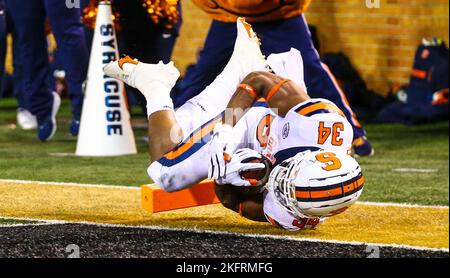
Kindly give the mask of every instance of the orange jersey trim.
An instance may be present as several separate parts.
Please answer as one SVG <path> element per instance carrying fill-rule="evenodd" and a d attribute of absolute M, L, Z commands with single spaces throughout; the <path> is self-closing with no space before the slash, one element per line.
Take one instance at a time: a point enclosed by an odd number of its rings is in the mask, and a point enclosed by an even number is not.
<path fill-rule="evenodd" d="M 303 116 L 305 116 L 318 110 L 328 110 L 337 113 L 342 116 L 345 117 L 345 114 L 336 106 L 332 104 L 326 103 L 317 103 L 312 105 L 311 105 L 300 110 L 297 113 Z"/>

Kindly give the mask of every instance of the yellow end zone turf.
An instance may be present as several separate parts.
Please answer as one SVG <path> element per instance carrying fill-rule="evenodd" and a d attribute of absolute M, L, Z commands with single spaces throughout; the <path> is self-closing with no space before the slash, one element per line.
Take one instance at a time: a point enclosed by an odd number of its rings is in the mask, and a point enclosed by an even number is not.
<path fill-rule="evenodd" d="M 152 214 L 148 213 L 140 207 L 140 188 L 78 186 L 30 183 L 0 182 L 0 217 L 15 217 L 54 220 L 79 221 L 133 225 L 152 225 L 168 227 L 256 234 L 285 235 L 294 237 L 346 241 L 355 241 L 372 243 L 395 244 L 437 248 L 449 248 L 449 212 L 448 207 L 439 208 L 429 207 L 409 207 L 356 204 L 343 214 L 330 218 L 315 230 L 309 231 L 289 232 L 274 228 L 268 224 L 249 221 L 226 209 L 219 204 Z"/>

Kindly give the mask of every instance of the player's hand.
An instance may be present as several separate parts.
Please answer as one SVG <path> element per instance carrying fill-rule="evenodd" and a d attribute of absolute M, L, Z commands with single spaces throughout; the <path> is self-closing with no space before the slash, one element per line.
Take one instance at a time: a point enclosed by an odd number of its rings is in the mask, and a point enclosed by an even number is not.
<path fill-rule="evenodd" d="M 241 172 L 249 170 L 260 170 L 265 168 L 265 165 L 262 163 L 247 163 L 243 161 L 250 159 L 255 158 L 261 159 L 263 157 L 257 151 L 250 149 L 239 149 L 231 156 L 231 160 L 226 164 L 225 169 L 225 174 L 217 179 L 215 181 L 219 184 L 231 184 L 235 186 L 251 186 L 250 181 L 243 179 L 240 174 Z"/>
<path fill-rule="evenodd" d="M 232 132 L 233 128 L 229 125 L 219 123 L 215 126 L 214 131 L 209 148 L 210 160 L 209 162 L 208 177 L 216 180 L 225 175 L 226 162 L 230 160 L 230 155 L 225 152 L 226 145 L 232 140 Z"/>

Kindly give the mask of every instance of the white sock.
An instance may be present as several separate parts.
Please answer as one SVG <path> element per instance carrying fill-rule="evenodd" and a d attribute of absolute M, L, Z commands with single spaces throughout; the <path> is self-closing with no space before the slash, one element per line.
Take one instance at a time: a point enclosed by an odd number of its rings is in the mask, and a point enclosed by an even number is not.
<path fill-rule="evenodd" d="M 235 65 L 230 59 L 230 61 L 226 66 L 222 72 L 217 76 L 215 80 L 210 86 L 211 86 L 215 83 L 218 84 L 220 83 L 223 88 L 228 88 L 225 90 L 226 92 L 229 100 L 231 98 L 235 92 L 238 86 L 242 81 L 245 77 L 240 76 L 241 69 L 240 69 L 239 65 Z"/>
<path fill-rule="evenodd" d="M 148 117 L 154 113 L 159 111 L 168 110 L 174 110 L 172 98 L 171 100 L 170 95 L 171 88 L 169 88 L 162 83 L 158 82 L 153 82 L 150 84 L 141 88 L 140 91 L 145 96 L 147 103 L 147 113 Z"/>
<path fill-rule="evenodd" d="M 148 70 L 149 65 L 141 64 L 136 65 L 128 65 L 131 67 L 135 67 L 130 69 L 133 72 L 130 75 L 129 83 L 136 87 L 145 97 L 147 102 L 147 113 L 148 117 L 154 113 L 158 111 L 167 110 L 174 110 L 173 106 L 173 102 L 170 96 L 171 90 L 175 84 L 177 78 L 178 78 L 177 73 L 173 73 L 176 77 L 175 79 L 170 73 L 163 71 L 159 73 L 163 75 L 159 78 L 153 79 L 147 76 L 153 72 Z M 167 74 L 166 78 L 163 74 Z"/>

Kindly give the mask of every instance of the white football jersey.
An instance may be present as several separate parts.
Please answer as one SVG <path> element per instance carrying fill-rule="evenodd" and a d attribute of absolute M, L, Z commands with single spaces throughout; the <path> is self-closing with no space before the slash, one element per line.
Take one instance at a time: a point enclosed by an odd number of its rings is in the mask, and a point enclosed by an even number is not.
<path fill-rule="evenodd" d="M 302 151 L 324 149 L 335 152 L 350 153 L 353 136 L 353 129 L 343 113 L 330 101 L 323 99 L 311 99 L 293 107 L 285 117 L 278 116 L 262 102 L 258 102 L 256 106 L 248 111 L 244 118 L 235 127 L 236 136 L 241 144 L 235 144 L 229 152 L 239 148 L 248 147 L 256 150 L 268 158 L 276 165 Z M 289 230 L 295 230 L 315 227 L 324 219 L 314 218 L 298 219 L 287 212 L 282 206 L 277 203 L 273 194 L 266 192 L 264 198 L 264 210 L 266 217 L 273 225 Z"/>

